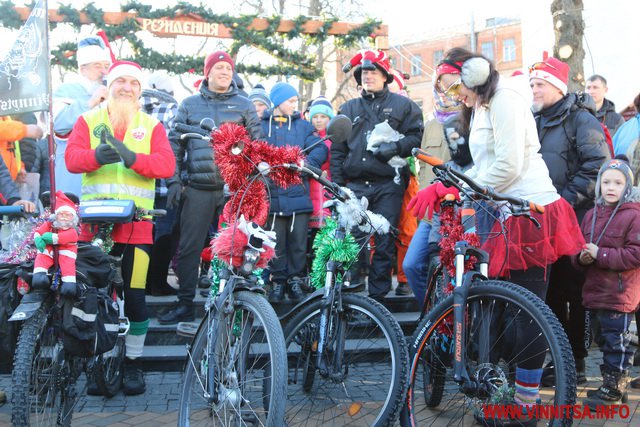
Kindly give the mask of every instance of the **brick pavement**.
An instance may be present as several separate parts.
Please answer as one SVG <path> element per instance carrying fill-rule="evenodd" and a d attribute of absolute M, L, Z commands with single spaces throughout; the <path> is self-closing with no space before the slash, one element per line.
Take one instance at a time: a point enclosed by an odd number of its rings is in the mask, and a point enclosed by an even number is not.
<path fill-rule="evenodd" d="M 176 425 L 181 373 L 173 372 L 146 372 L 147 392 L 139 396 L 125 396 L 121 393 L 110 399 L 92 396 L 85 396 L 80 399 L 77 409 L 74 414 L 72 426 L 101 427 L 107 426 L 118 427 L 152 427 L 170 425 Z M 609 427 L 640 426 L 640 390 L 629 390 L 629 403 L 630 417 L 624 420 L 619 417 L 610 420 L 586 419 L 574 421 L 574 426 L 583 427 Z M 578 404 L 586 394 L 586 389 L 595 388 L 600 384 L 599 366 L 601 359 L 601 354 L 596 348 L 592 348 L 587 359 L 587 376 L 589 381 L 587 385 L 579 387 Z M 9 426 L 11 407 L 10 403 L 0 405 L 0 426 Z M 10 401 L 11 375 L 0 375 L 0 389 L 6 390 Z M 640 368 L 635 367 L 631 373 L 636 376 L 640 376 Z"/>

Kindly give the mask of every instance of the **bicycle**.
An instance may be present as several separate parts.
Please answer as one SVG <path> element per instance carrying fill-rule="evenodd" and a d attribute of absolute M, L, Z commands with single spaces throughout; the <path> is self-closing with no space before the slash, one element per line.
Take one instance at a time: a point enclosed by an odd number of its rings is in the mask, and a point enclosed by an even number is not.
<path fill-rule="evenodd" d="M 464 174 L 443 164 L 440 160 L 416 148 L 413 155 L 434 167 L 437 180 L 460 189 L 462 210 L 461 218 L 455 220 L 464 230 L 464 234 L 458 233 L 453 246 L 452 265 L 442 265 L 431 282 L 439 280 L 442 285 L 452 285 L 451 293 L 429 310 L 419 324 L 410 342 L 410 367 L 406 417 L 403 422 L 412 426 L 452 424 L 479 421 L 487 425 L 501 425 L 498 419 L 484 417 L 487 407 L 493 405 L 515 405 L 513 399 L 515 372 L 518 364 L 530 363 L 541 369 L 545 361 L 553 360 L 556 379 L 554 387 L 540 387 L 539 405 L 552 405 L 561 412 L 547 421 L 552 425 L 572 425 L 571 406 L 575 403 L 576 393 L 575 367 L 569 342 L 559 321 L 545 303 L 533 293 L 517 285 L 504 281 L 488 279 L 489 254 L 481 249 L 475 233 L 476 208 L 482 208 L 475 199 L 498 202 L 513 215 L 525 216 L 535 223 L 530 211 L 542 213 L 544 209 L 530 202 L 495 192 L 491 188 L 480 186 Z M 526 329 L 533 338 L 522 348 L 517 348 L 517 335 Z M 537 422 L 537 413 L 525 413 L 524 418 L 510 421 L 531 425 Z M 428 292 L 433 294 L 437 290 L 430 285 Z M 448 204 L 451 210 L 452 198 L 442 204 Z M 453 271 L 449 276 L 448 267 Z"/>
<path fill-rule="evenodd" d="M 256 270 L 267 263 L 275 245 L 275 235 L 266 232 L 259 226 L 236 216 L 235 220 L 215 238 L 213 249 L 218 258 L 211 265 L 216 274 L 205 304 L 205 315 L 191 343 L 187 348 L 187 357 L 180 394 L 178 425 L 187 426 L 192 423 L 212 425 L 262 425 L 278 427 L 283 425 L 285 403 L 287 364 L 283 334 L 276 313 L 265 297 Z M 182 138 L 199 138 L 212 141 L 213 125 L 201 123 L 205 131 L 192 126 L 177 124 L 176 130 L 183 133 Z M 235 193 L 244 195 L 253 182 L 261 176 L 260 172 L 246 180 L 242 191 Z M 244 150 L 239 144 L 230 149 L 237 156 Z M 226 249 L 217 247 L 224 239 L 227 244 Z M 228 125 L 221 125 L 220 130 L 224 132 Z M 243 204 L 240 196 L 238 205 Z"/>
<path fill-rule="evenodd" d="M 283 166 L 303 173 L 318 181 L 335 199 L 332 205 L 332 219 L 327 220 L 328 229 L 320 230 L 314 242 L 317 264 L 312 276 L 318 289 L 284 316 L 282 321 L 286 323 L 284 332 L 289 364 L 289 373 L 286 420 L 288 426 L 303 425 L 358 425 L 379 426 L 392 425 L 396 420 L 404 400 L 408 362 L 408 354 L 401 328 L 391 313 L 380 303 L 366 296 L 355 294 L 349 287 L 349 268 L 356 259 L 360 249 L 349 232 L 353 226 L 358 226 L 371 237 L 384 220 L 388 232 L 389 224 L 383 217 L 364 210 L 353 194 L 331 182 L 317 168 L 288 164 Z M 375 215 L 378 220 L 376 226 L 372 220 Z"/>
<path fill-rule="evenodd" d="M 81 294 L 78 301 L 94 292 L 98 308 L 93 321 L 90 313 L 86 313 L 86 319 L 104 329 L 106 335 L 105 351 L 95 351 L 93 355 L 82 354 L 85 349 L 73 348 L 76 341 L 71 341 L 63 326 L 65 318 L 73 311 L 74 301 L 59 294 L 60 276 L 59 271 L 55 270 L 50 275 L 51 289 L 28 289 L 9 321 L 24 321 L 17 343 L 12 378 L 12 423 L 17 426 L 30 425 L 71 425 L 74 408 L 88 386 L 77 389 L 77 381 L 82 373 L 96 381 L 101 392 L 110 397 L 118 391 L 122 376 L 121 364 L 124 358 L 124 338 L 128 329 L 128 322 L 122 313 L 123 307 L 117 296 L 120 283 L 113 273 L 115 263 L 102 250 L 90 244 L 79 242 L 78 247 L 76 282 Z M 115 223 L 133 221 L 136 210 L 132 201 L 106 200 L 81 203 L 80 215 L 85 223 L 106 222 Z M 100 347 L 98 336 L 93 345 Z"/>

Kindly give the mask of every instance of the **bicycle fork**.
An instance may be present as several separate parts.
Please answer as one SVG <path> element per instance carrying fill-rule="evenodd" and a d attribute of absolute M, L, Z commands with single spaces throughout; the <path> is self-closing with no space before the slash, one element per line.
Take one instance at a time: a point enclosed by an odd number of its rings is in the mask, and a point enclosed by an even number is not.
<path fill-rule="evenodd" d="M 459 384 L 466 395 L 471 396 L 477 396 L 481 393 L 482 387 L 476 379 L 471 379 L 467 370 L 466 363 L 466 350 L 465 346 L 466 340 L 465 314 L 469 289 L 473 281 L 478 279 L 482 280 L 486 279 L 488 272 L 488 264 L 489 256 L 485 251 L 471 246 L 465 241 L 456 242 L 454 249 L 455 259 L 455 280 L 453 293 L 454 335 L 454 359 L 453 363 L 454 373 L 454 381 Z M 471 256 L 475 256 L 477 259 L 476 265 L 479 271 L 474 270 L 465 272 L 465 261 Z"/>
<path fill-rule="evenodd" d="M 337 381 L 342 381 L 344 376 L 342 372 L 337 369 L 342 366 L 342 361 L 344 350 L 344 322 L 339 320 L 335 333 L 336 346 L 333 353 L 333 359 L 330 367 L 323 356 L 325 352 L 325 348 L 328 344 L 328 335 L 332 328 L 330 323 L 332 307 L 336 297 L 336 293 L 341 291 L 334 284 L 335 273 L 338 269 L 338 263 L 330 260 L 327 264 L 323 301 L 319 322 L 318 339 L 316 358 L 316 366 L 322 376 L 328 376 Z M 341 303 L 335 308 L 340 315 L 343 312 Z"/>

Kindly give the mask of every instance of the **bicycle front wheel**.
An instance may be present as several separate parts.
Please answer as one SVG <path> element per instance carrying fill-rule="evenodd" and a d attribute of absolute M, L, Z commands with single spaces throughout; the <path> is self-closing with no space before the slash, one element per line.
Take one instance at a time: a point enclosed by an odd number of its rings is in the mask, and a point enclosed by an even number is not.
<path fill-rule="evenodd" d="M 442 425 L 472 425 L 475 421 L 485 425 L 499 425 L 508 418 L 512 425 L 531 425 L 533 415 L 547 425 L 572 425 L 568 409 L 575 403 L 576 393 L 575 367 L 569 342 L 559 321 L 545 303 L 531 292 L 515 284 L 498 281 L 484 281 L 471 284 L 464 312 L 464 333 L 458 345 L 464 346 L 465 356 L 462 362 L 471 381 L 464 386 L 454 380 L 454 355 L 461 347 L 456 348 L 453 326 L 453 296 L 448 297 L 435 307 L 419 325 L 411 341 L 411 362 L 407 403 L 411 426 Z M 518 375 L 527 375 L 529 397 L 532 391 L 537 403 L 546 409 L 564 411 L 560 416 L 528 413 L 522 416 L 496 413 L 496 408 L 519 407 L 515 402 L 515 381 Z M 554 360 L 555 385 L 546 387 L 535 387 L 535 375 L 539 379 L 543 365 Z"/>
<path fill-rule="evenodd" d="M 234 293 L 234 311 L 222 315 L 222 320 L 206 315 L 188 352 L 187 359 L 180 396 L 179 425 L 188 426 L 193 423 L 199 426 L 263 426 L 282 427 L 284 417 L 287 367 L 283 333 L 277 317 L 272 307 L 263 296 L 245 291 Z"/>
<path fill-rule="evenodd" d="M 19 335 L 14 358 L 14 366 L 12 376 L 12 426 L 70 426 L 73 411 L 78 395 L 72 385 L 69 361 L 65 361 L 62 344 L 58 337 L 58 329 L 54 311 L 41 307 L 32 317 L 25 321 Z"/>
<path fill-rule="evenodd" d="M 367 426 L 381 426 L 392 425 L 397 418 L 405 393 L 408 356 L 403 334 L 397 322 L 385 307 L 368 297 L 351 294 L 342 294 L 342 312 L 333 306 L 325 330 L 325 347 L 319 356 L 318 341 L 323 300 L 316 300 L 303 307 L 298 314 L 290 320 L 285 328 L 289 373 L 286 420 L 288 426 L 344 426 L 348 425 Z"/>

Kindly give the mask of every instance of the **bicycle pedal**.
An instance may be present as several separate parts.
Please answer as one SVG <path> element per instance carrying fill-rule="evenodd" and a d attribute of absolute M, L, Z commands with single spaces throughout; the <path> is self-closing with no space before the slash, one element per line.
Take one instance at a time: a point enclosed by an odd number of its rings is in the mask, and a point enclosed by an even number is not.
<path fill-rule="evenodd" d="M 192 338 L 196 335 L 197 331 L 198 331 L 199 323 L 195 322 L 178 322 L 176 329 L 176 334 L 183 337 Z"/>

